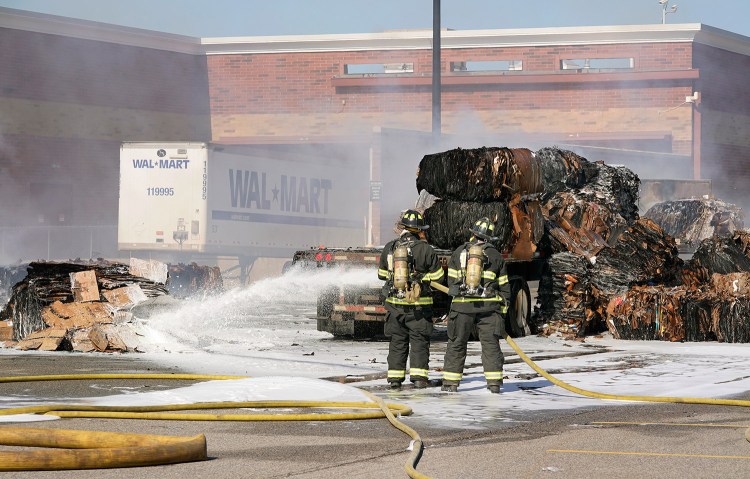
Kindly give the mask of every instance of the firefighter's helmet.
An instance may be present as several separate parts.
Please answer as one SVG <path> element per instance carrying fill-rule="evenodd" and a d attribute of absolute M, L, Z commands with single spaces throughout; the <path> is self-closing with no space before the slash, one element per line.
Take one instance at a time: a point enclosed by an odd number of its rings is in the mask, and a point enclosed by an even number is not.
<path fill-rule="evenodd" d="M 487 217 L 483 217 L 476 221 L 469 229 L 470 233 L 476 237 L 486 241 L 493 240 L 494 226 L 491 220 Z"/>
<path fill-rule="evenodd" d="M 422 231 L 426 230 L 430 227 L 425 224 L 424 218 L 422 214 L 415 210 L 409 209 L 403 213 L 398 225 L 403 227 L 408 230 L 418 230 Z"/>

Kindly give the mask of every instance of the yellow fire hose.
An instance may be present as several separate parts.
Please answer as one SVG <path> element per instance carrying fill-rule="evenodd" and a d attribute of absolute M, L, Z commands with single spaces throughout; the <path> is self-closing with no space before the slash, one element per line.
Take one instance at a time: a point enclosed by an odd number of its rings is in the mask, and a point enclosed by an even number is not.
<path fill-rule="evenodd" d="M 393 412 L 403 416 L 412 414 L 412 409 L 405 405 L 387 403 L 366 391 L 361 391 L 374 402 L 262 401 L 238 402 L 215 402 L 150 406 L 94 406 L 61 404 L 23 407 L 0 410 L 0 416 L 23 414 L 45 414 L 57 417 L 211 421 L 319 421 L 387 418 L 392 425 L 412 438 L 412 453 L 404 469 L 411 478 L 428 478 L 415 470 L 423 449 L 422 440 L 415 431 L 398 420 Z M 206 440 L 204 435 L 187 438 L 138 434 L 126 434 L 84 431 L 0 427 L 0 445 L 54 448 L 63 448 L 56 451 L 0 452 L 0 471 L 56 470 L 130 467 L 171 464 L 203 460 L 207 458 Z M 116 379 L 222 380 L 240 379 L 246 376 L 223 376 L 188 374 L 81 374 L 77 375 L 57 375 L 0 377 L 0 383 L 64 380 Z M 377 410 L 368 412 L 343 413 L 277 414 L 246 414 L 170 413 L 166 411 L 240 408 L 311 408 Z"/>

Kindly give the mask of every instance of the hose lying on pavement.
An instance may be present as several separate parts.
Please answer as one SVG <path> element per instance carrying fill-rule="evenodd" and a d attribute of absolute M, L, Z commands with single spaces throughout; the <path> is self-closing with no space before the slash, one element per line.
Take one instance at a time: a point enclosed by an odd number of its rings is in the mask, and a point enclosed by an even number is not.
<path fill-rule="evenodd" d="M 202 434 L 192 437 L 179 437 L 88 431 L 0 427 L 0 445 L 53 448 L 56 450 L 47 450 L 0 452 L 0 471 L 58 470 L 116 468 L 171 464 L 207 460 L 206 437 Z"/>
<path fill-rule="evenodd" d="M 412 409 L 406 405 L 387 403 L 366 391 L 361 391 L 374 402 L 277 401 L 213 402 L 151 406 L 97 406 L 58 404 L 22 407 L 0 410 L 0 416 L 24 414 L 46 414 L 60 417 L 208 421 L 315 421 L 387 418 L 392 425 L 411 437 L 414 446 L 405 470 L 411 478 L 430 479 L 414 470 L 424 449 L 419 434 L 395 418 L 394 413 L 405 416 L 412 414 Z M 190 438 L 101 432 L 0 427 L 0 445 L 55 448 L 64 448 L 53 451 L 0 452 L 0 471 L 60 470 L 129 467 L 171 464 L 203 460 L 207 458 L 205 435 Z M 222 376 L 187 374 L 82 374 L 78 375 L 57 375 L 0 377 L 0 383 L 63 380 L 114 379 L 226 380 L 247 378 L 243 376 Z M 304 408 L 369 409 L 377 411 L 350 413 L 270 414 L 245 414 L 171 413 L 167 411 L 251 408 Z"/>

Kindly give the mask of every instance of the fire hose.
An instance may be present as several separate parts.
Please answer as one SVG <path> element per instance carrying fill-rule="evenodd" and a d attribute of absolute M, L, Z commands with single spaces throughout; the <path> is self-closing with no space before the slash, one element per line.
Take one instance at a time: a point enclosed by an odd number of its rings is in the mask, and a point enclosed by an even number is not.
<path fill-rule="evenodd" d="M 203 434 L 192 437 L 179 437 L 87 431 L 0 427 L 0 445 L 57 449 L 13 452 L 0 452 L 0 471 L 65 470 L 116 468 L 171 464 L 207 460 L 206 438 Z M 404 469 L 411 478 L 429 479 L 415 470 L 424 447 L 418 433 L 398 420 L 393 412 L 403 416 L 412 414 L 411 408 L 404 405 L 387 403 L 366 391 L 362 391 L 372 402 L 277 401 L 215 402 L 150 406 L 97 406 L 57 404 L 23 407 L 0 410 L 0 416 L 24 414 L 43 414 L 71 418 L 98 418 L 208 421 L 306 421 L 351 420 L 385 418 L 395 427 L 412 438 L 412 452 Z M 0 377 L 0 383 L 43 381 L 109 379 L 227 380 L 248 378 L 243 376 L 184 374 L 81 374 L 77 375 L 55 375 Z M 333 408 L 367 410 L 372 412 L 288 414 L 241 414 L 173 413 L 168 411 L 215 409 L 235 409 L 239 408 Z"/>

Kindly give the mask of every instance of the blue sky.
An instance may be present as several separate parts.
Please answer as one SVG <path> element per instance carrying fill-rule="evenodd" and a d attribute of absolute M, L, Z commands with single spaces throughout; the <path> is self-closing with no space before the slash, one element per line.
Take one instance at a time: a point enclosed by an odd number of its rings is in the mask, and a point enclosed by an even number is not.
<path fill-rule="evenodd" d="M 398 29 L 432 29 L 432 0 L 0 0 L 0 6 L 198 37 L 349 33 L 367 33 Z M 477 29 L 645 24 L 662 23 L 662 7 L 657 0 L 514 0 L 442 0 L 441 16 L 443 28 L 467 30 Z M 750 37 L 750 0 L 669 0 L 667 6 L 678 5 L 677 11 L 666 15 L 667 23 L 702 23 Z"/>

